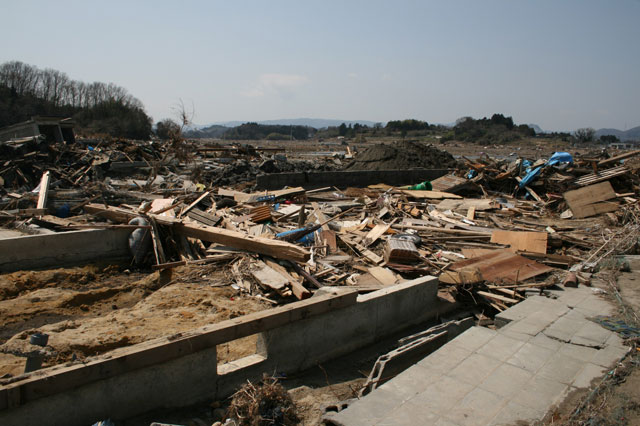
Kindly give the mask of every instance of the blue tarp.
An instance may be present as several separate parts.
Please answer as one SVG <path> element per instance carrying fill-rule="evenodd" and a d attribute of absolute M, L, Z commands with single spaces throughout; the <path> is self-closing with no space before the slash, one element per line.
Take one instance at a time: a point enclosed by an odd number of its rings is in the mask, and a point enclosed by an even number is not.
<path fill-rule="evenodd" d="M 552 166 L 563 163 L 573 163 L 573 159 L 570 153 L 564 152 L 555 152 L 550 158 L 543 166 L 539 166 L 534 169 L 527 168 L 526 172 L 527 172 L 526 176 L 520 181 L 519 186 L 521 188 L 525 187 L 534 180 L 535 180 L 540 173 L 543 167 Z M 523 163 L 524 166 L 531 165 L 531 164 L 528 160 L 524 160 Z"/>
<path fill-rule="evenodd" d="M 566 152 L 555 152 L 547 162 L 544 166 L 551 166 L 562 163 L 573 163 L 573 160 L 572 155 Z"/>
<path fill-rule="evenodd" d="M 526 186 L 534 180 L 539 175 L 541 171 L 543 166 L 539 166 L 529 172 L 528 173 L 519 183 L 519 187 L 522 188 Z"/>

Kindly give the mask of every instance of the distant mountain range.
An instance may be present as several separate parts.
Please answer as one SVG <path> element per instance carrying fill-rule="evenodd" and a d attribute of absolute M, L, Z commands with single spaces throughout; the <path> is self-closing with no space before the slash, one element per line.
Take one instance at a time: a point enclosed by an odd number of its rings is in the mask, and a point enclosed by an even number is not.
<path fill-rule="evenodd" d="M 189 130 L 198 130 L 214 126 L 222 126 L 230 128 L 239 126 L 248 122 L 255 122 L 259 124 L 270 125 L 296 125 L 312 127 L 318 129 L 333 126 L 338 126 L 343 123 L 352 125 L 358 123 L 372 127 L 376 122 L 365 120 L 349 120 L 327 119 L 299 118 L 293 119 L 281 119 L 273 120 L 251 121 L 247 120 L 243 121 L 237 121 L 217 122 L 205 125 L 192 125 Z M 386 123 L 382 123 L 383 127 Z"/>
<path fill-rule="evenodd" d="M 640 140 L 640 125 L 631 129 L 624 131 L 616 129 L 606 128 L 596 130 L 596 137 L 598 138 L 604 135 L 612 135 L 618 137 L 621 141 L 636 140 Z"/>

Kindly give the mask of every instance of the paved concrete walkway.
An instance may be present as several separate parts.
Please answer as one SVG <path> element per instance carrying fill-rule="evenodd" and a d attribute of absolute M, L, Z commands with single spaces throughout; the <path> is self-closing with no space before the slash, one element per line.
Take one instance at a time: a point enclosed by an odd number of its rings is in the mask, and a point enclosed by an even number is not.
<path fill-rule="evenodd" d="M 559 403 L 574 389 L 588 387 L 593 379 L 599 378 L 628 351 L 618 336 L 586 318 L 593 316 L 611 314 L 613 307 L 589 288 L 582 287 L 555 291 L 556 299 L 539 296 L 530 297 L 496 317 L 497 331 L 481 327 L 473 327 L 455 339 L 339 413 L 330 413 L 324 418 L 338 425 L 512 425 L 519 421 L 529 422 L 541 419 L 551 407 Z"/>

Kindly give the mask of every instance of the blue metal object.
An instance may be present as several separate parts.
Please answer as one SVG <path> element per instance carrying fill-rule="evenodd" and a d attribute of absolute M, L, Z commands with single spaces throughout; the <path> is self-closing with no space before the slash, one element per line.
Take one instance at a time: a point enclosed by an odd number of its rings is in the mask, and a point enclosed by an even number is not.
<path fill-rule="evenodd" d="M 257 199 L 258 202 L 275 201 L 275 198 L 277 198 L 273 195 L 267 195 L 259 197 Z"/>

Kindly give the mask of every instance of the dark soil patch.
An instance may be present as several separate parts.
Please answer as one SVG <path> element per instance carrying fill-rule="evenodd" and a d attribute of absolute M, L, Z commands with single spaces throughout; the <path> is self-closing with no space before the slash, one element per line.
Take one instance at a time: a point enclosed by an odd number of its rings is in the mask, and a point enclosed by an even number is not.
<path fill-rule="evenodd" d="M 457 166 L 457 161 L 452 155 L 433 146 L 417 142 L 402 141 L 392 144 L 377 144 L 366 149 L 357 155 L 354 161 L 346 166 L 344 170 L 400 170 L 414 168 L 453 168 Z"/>

